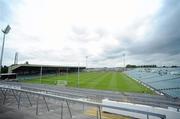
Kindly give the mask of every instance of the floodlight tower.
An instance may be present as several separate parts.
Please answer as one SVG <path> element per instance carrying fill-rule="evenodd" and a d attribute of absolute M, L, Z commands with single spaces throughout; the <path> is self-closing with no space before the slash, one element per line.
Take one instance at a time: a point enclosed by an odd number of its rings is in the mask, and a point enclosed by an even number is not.
<path fill-rule="evenodd" d="M 3 30 L 1 31 L 4 33 L 3 38 L 2 48 L 1 52 L 0 63 L 0 74 L 1 72 L 2 63 L 4 50 L 5 39 L 5 35 L 8 34 L 11 28 L 8 24 L 7 27 Z"/>
<path fill-rule="evenodd" d="M 18 52 L 15 53 L 14 64 L 18 64 Z"/>

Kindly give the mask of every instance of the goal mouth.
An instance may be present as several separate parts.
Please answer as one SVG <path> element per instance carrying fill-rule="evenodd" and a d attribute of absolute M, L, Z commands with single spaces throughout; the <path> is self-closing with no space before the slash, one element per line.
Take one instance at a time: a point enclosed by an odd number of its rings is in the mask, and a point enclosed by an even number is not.
<path fill-rule="evenodd" d="M 64 80 L 57 80 L 57 85 L 60 86 L 67 86 L 68 82 Z"/>

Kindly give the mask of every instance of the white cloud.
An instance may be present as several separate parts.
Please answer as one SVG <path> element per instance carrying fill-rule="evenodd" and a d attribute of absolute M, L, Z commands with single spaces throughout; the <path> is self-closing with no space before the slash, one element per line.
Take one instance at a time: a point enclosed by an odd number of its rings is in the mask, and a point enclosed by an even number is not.
<path fill-rule="evenodd" d="M 15 51 L 19 52 L 20 62 L 23 63 L 27 60 L 31 63 L 35 63 L 42 64 L 40 63 L 53 64 L 59 64 L 63 65 L 70 64 L 76 65 L 79 61 L 83 65 L 85 65 L 85 56 L 90 56 L 89 63 L 91 59 L 96 59 L 106 52 L 120 45 L 122 40 L 116 38 L 117 34 L 122 34 L 132 38 L 135 36 L 140 38 L 144 36 L 146 29 L 148 29 L 148 23 L 141 27 L 131 33 L 129 29 L 135 23 L 144 19 L 152 17 L 157 12 L 161 5 L 161 1 L 155 0 L 146 0 L 148 1 L 140 0 L 73 0 L 22 0 L 22 3 L 17 6 L 14 6 L 13 10 L 12 23 L 12 30 L 8 35 L 8 40 L 6 44 L 6 47 Z M 119 65 L 119 60 L 121 57 L 114 62 L 108 61 L 104 61 L 103 65 L 108 63 L 112 66 Z M 103 66 L 98 63 L 92 66 Z M 5 64 L 10 64 L 11 62 L 4 61 Z"/>

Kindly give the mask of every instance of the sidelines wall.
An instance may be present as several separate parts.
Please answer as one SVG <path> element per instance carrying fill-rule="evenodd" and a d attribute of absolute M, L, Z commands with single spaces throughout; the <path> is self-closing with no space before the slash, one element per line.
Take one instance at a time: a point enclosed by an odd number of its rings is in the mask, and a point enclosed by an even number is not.
<path fill-rule="evenodd" d="M 165 108 L 156 107 L 144 105 L 131 103 L 121 102 L 111 101 L 107 99 L 103 99 L 105 100 L 102 100 L 102 104 L 113 106 L 122 107 L 122 108 L 135 109 L 140 111 L 144 111 L 166 115 L 166 119 L 180 119 L 180 112 L 178 112 L 176 108 L 171 107 Z M 147 117 L 147 114 L 141 114 L 134 112 L 123 111 L 121 110 L 111 109 L 106 107 L 102 107 L 102 111 L 111 113 L 124 115 L 137 118 L 144 119 L 159 119 L 158 117 L 150 116 Z"/>

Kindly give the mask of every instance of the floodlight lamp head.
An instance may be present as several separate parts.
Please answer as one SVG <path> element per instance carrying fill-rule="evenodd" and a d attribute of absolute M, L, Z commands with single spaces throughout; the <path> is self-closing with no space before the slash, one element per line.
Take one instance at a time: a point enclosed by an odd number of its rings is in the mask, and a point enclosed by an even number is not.
<path fill-rule="evenodd" d="M 5 34 L 9 33 L 9 32 L 11 28 L 8 24 L 7 27 L 3 30 L 1 31 Z"/>

